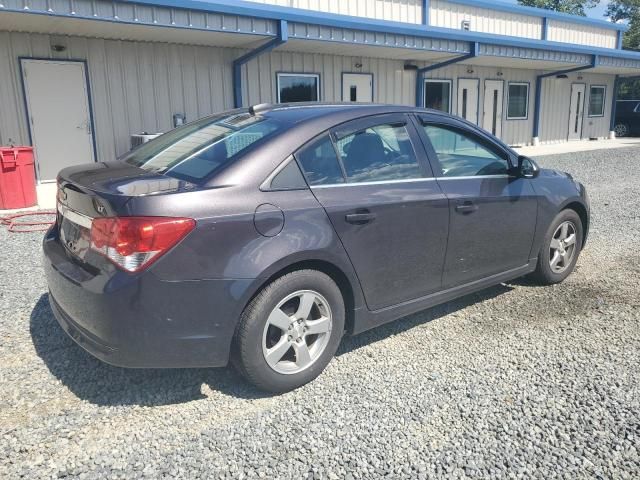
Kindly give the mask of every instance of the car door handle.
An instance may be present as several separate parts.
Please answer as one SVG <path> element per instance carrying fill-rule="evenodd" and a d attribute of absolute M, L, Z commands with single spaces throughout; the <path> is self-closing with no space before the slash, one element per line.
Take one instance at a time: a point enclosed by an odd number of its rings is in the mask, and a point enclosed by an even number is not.
<path fill-rule="evenodd" d="M 475 212 L 478 208 L 479 207 L 472 202 L 470 201 L 465 201 L 462 203 L 458 204 L 455 208 L 456 211 L 463 214 L 469 214 Z"/>
<path fill-rule="evenodd" d="M 369 223 L 373 221 L 376 217 L 376 213 L 366 212 L 359 212 L 357 213 L 353 213 L 345 215 L 346 222 L 357 225 L 361 225 Z"/>

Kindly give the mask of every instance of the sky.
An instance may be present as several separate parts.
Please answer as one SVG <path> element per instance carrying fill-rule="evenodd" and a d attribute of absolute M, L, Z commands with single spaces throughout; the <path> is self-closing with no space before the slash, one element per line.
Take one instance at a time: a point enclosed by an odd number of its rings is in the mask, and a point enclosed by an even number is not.
<path fill-rule="evenodd" d="M 605 20 L 604 14 L 606 10 L 608 4 L 608 0 L 600 0 L 600 3 L 595 7 L 591 9 L 587 9 L 586 12 L 588 17 Z M 517 0 L 505 0 L 510 3 L 517 4 Z"/>

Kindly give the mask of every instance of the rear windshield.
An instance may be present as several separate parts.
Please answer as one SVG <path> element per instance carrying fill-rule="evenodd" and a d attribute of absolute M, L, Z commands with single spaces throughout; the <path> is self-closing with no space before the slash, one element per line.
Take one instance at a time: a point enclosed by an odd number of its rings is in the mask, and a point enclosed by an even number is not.
<path fill-rule="evenodd" d="M 257 115 L 252 115 L 247 112 L 210 117 L 179 127 L 131 151 L 121 159 L 125 162 L 148 171 L 165 174 L 177 178 L 197 183 L 209 177 L 243 153 L 256 146 L 280 129 L 281 124 L 272 118 L 267 118 Z"/>

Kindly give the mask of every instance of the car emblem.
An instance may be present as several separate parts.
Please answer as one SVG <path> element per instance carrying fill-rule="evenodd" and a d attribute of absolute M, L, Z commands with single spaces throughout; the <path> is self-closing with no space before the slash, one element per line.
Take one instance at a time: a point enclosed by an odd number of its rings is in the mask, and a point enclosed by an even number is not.
<path fill-rule="evenodd" d="M 104 215 L 106 214 L 106 210 L 105 206 L 95 199 L 93 201 L 94 207 L 96 210 L 100 215 Z"/>

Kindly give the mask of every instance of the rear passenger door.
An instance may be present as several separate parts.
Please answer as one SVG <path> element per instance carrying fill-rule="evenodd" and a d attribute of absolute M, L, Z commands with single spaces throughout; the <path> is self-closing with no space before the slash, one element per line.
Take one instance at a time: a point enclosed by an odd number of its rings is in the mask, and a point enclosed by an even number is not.
<path fill-rule="evenodd" d="M 440 289 L 448 226 L 448 202 L 434 179 L 415 128 L 407 115 L 393 114 L 365 118 L 342 125 L 331 132 L 323 135 L 299 151 L 296 156 L 316 197 L 325 209 L 354 266 L 362 286 L 369 309 L 376 310 L 422 296 Z"/>
<path fill-rule="evenodd" d="M 441 117 L 420 116 L 421 132 L 424 136 L 438 183 L 449 200 L 450 218 L 448 246 L 443 275 L 443 287 L 447 288 L 466 283 L 523 266 L 528 263 L 536 224 L 537 210 L 537 198 L 531 184 L 531 180 L 513 175 L 511 160 L 507 151 L 482 133 L 453 120 Z"/>

